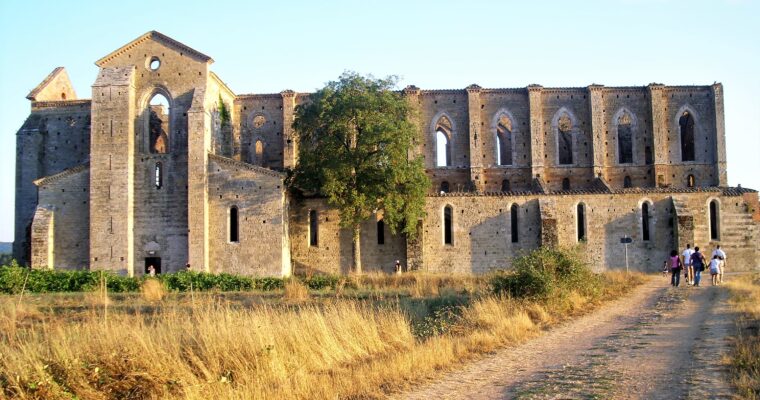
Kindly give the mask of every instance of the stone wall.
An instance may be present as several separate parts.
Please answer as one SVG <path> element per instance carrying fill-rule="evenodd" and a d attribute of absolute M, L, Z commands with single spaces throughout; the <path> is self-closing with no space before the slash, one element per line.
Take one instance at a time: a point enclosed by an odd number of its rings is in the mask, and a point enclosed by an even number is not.
<path fill-rule="evenodd" d="M 33 268 L 78 269 L 86 269 L 89 264 L 89 237 L 88 233 L 89 219 L 89 165 L 82 165 L 62 172 L 35 182 L 39 187 L 39 204 L 35 213 L 32 232 L 32 255 L 31 264 Z"/>
<path fill-rule="evenodd" d="M 283 174 L 230 159 L 212 155 L 209 164 L 209 224 L 210 272 L 218 273 L 223 272 L 247 275 L 270 276 L 290 276 L 290 263 L 288 233 L 288 210 L 283 182 Z M 238 240 L 233 241 L 231 237 L 231 210 L 234 206 L 237 211 Z"/>

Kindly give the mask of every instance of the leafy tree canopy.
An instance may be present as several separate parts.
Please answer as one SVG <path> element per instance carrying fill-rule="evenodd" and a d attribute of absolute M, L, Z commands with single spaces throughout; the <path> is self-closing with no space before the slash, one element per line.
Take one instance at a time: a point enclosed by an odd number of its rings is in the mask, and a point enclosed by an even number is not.
<path fill-rule="evenodd" d="M 417 143 L 419 131 L 413 122 L 414 116 L 410 104 L 400 93 L 393 90 L 398 78 L 375 79 L 352 72 L 346 72 L 310 97 L 309 101 L 296 107 L 294 127 L 299 139 L 299 160 L 291 181 L 294 186 L 306 192 L 316 193 L 327 198 L 329 204 L 340 211 L 341 226 L 354 228 L 356 247 L 359 224 L 370 217 L 374 211 L 382 210 L 385 222 L 393 233 L 400 231 L 413 237 L 416 233 L 417 222 L 424 214 L 424 198 L 430 183 L 425 173 L 421 157 L 411 157 L 413 144 Z"/>

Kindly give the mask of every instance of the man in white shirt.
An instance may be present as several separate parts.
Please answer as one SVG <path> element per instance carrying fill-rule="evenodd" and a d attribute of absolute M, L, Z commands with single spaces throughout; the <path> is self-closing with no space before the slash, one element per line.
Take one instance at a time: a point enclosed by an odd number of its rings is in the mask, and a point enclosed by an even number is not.
<path fill-rule="evenodd" d="M 726 264 L 726 253 L 722 250 L 720 245 L 717 245 L 716 249 L 713 251 L 712 256 L 719 256 L 722 261 L 719 274 L 718 283 L 721 284 L 723 283 L 723 276 Z"/>
<path fill-rule="evenodd" d="M 682 262 L 686 276 L 687 284 L 694 284 L 694 271 L 691 259 L 691 257 L 694 251 L 688 243 L 685 249 L 682 254 L 683 259 Z"/>

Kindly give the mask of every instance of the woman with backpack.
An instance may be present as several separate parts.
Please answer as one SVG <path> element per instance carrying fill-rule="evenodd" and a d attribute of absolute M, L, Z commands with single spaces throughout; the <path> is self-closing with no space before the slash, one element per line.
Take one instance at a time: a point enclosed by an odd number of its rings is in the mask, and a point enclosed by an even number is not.
<path fill-rule="evenodd" d="M 671 286 L 678 287 L 680 283 L 680 274 L 683 268 L 683 266 L 677 250 L 672 250 L 670 256 L 671 283 Z"/>
<path fill-rule="evenodd" d="M 705 258 L 703 254 L 699 251 L 700 249 L 698 246 L 693 249 L 695 250 L 691 257 L 692 263 L 694 270 L 694 286 L 700 286 L 701 277 L 701 273 L 705 270 Z"/>

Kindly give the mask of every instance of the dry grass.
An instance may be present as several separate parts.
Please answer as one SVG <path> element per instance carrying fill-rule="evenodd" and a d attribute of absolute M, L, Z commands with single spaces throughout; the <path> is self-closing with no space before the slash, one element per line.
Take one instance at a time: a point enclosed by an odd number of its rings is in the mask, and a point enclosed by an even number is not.
<path fill-rule="evenodd" d="M 508 298 L 486 296 L 461 309 L 453 327 L 445 333 L 421 339 L 414 337 L 408 316 L 395 306 L 377 306 L 369 302 L 334 299 L 319 304 L 282 307 L 255 305 L 250 308 L 233 307 L 212 302 L 198 302 L 189 309 L 163 302 L 156 314 L 147 315 L 122 313 L 112 315 L 106 323 L 94 315 L 74 321 L 57 321 L 16 329 L 12 342 L 4 336 L 0 343 L 0 396 L 27 398 L 92 398 L 96 399 L 179 398 L 199 399 L 218 398 L 380 398 L 444 369 L 449 369 L 463 361 L 506 345 L 518 344 L 540 333 L 541 328 L 562 319 L 565 311 L 588 312 L 591 299 L 571 294 L 563 300 L 545 304 L 529 303 Z M 401 275 L 396 282 L 401 287 L 420 279 L 420 292 L 453 291 L 440 280 Z M 637 280 L 626 279 L 615 286 L 605 296 L 614 297 L 630 289 Z M 285 299 L 302 299 L 305 287 L 285 289 Z M 3 319 L 11 311 L 2 306 Z M 17 319 L 0 327 L 17 324 Z"/>
<path fill-rule="evenodd" d="M 146 301 L 151 302 L 158 302 L 162 300 L 166 295 L 166 290 L 160 281 L 156 279 L 148 279 L 141 284 L 140 291 L 142 296 Z"/>
<path fill-rule="evenodd" d="M 309 295 L 308 288 L 304 284 L 299 281 L 295 279 L 290 279 L 285 283 L 284 290 L 284 299 L 291 303 L 300 303 L 304 302 L 309 299 Z"/>
<path fill-rule="evenodd" d="M 736 336 L 733 342 L 731 357 L 729 361 L 732 372 L 732 382 L 743 399 L 760 399 L 760 278 L 753 279 L 734 279 L 727 283 L 732 293 L 732 307 L 738 314 L 736 325 Z"/>

